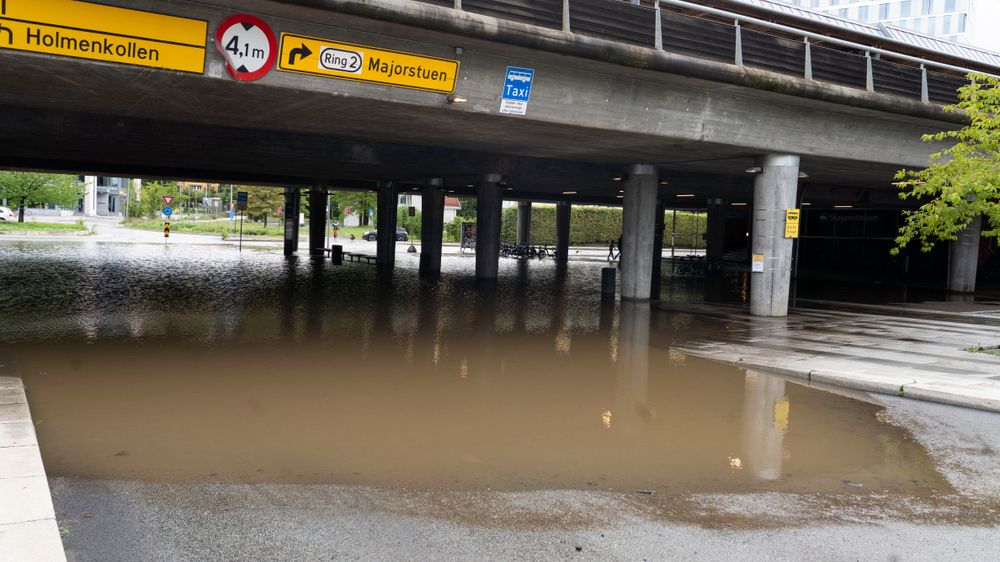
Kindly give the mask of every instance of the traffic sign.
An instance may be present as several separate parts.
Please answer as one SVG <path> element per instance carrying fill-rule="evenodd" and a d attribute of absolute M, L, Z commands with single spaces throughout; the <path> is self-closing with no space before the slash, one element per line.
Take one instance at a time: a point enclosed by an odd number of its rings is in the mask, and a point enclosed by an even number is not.
<path fill-rule="evenodd" d="M 164 226 L 164 238 L 168 238 L 170 234 L 170 223 L 165 221 Z"/>
<path fill-rule="evenodd" d="M 246 210 L 248 206 L 248 192 L 239 191 L 241 192 L 237 192 L 237 210 Z"/>
<path fill-rule="evenodd" d="M 505 80 L 501 94 L 500 114 L 525 115 L 533 81 L 534 69 L 507 66 Z"/>
<path fill-rule="evenodd" d="M 168 217 L 172 215 L 172 207 L 167 206 L 163 209 L 162 214 Z"/>
<path fill-rule="evenodd" d="M 170 206 L 175 197 L 167 195 L 160 196 L 164 202 L 166 206 Z"/>
<path fill-rule="evenodd" d="M 786 212 L 785 238 L 798 238 L 799 234 L 800 218 L 800 209 L 787 209 Z"/>
<path fill-rule="evenodd" d="M 324 39 L 282 32 L 280 55 L 277 66 L 280 71 L 379 84 L 446 94 L 454 91 L 459 68 L 459 61 Z"/>
<path fill-rule="evenodd" d="M 270 27 L 258 17 L 248 14 L 238 14 L 226 18 L 217 28 L 215 40 L 216 47 L 225 59 L 227 70 L 234 79 L 241 81 L 251 81 L 260 79 L 273 68 L 278 52 L 275 37 Z"/>
<path fill-rule="evenodd" d="M 175 70 L 201 74 L 204 70 L 207 29 L 206 21 L 71 0 L 1 0 L 0 5 L 0 48 L 147 67 Z"/>

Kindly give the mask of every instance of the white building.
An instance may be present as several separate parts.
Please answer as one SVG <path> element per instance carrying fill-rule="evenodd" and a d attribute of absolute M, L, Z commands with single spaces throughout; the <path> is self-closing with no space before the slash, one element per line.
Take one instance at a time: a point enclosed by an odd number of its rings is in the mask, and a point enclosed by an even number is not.
<path fill-rule="evenodd" d="M 1000 19 L 1000 0 L 773 0 L 786 4 L 872 25 L 879 25 L 917 32 L 921 34 L 994 51 L 1000 51 L 1000 35 L 994 30 Z"/>
<path fill-rule="evenodd" d="M 128 197 L 134 197 L 138 194 L 141 180 L 132 180 L 125 178 L 98 176 L 84 176 L 80 178 L 85 186 L 84 196 L 80 210 L 86 216 L 105 216 L 120 215 L 124 216 Z M 134 189 L 129 190 L 130 184 Z"/>

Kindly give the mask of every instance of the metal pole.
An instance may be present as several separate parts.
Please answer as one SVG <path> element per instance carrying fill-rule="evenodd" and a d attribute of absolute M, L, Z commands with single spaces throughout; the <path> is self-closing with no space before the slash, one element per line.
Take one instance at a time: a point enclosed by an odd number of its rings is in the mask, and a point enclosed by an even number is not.
<path fill-rule="evenodd" d="M 742 38 L 741 35 L 741 26 L 739 20 L 735 20 L 735 64 L 741 66 L 743 65 Z"/>
<path fill-rule="evenodd" d="M 462 10 L 462 0 L 454 0 L 454 9 L 458 10 Z"/>
<path fill-rule="evenodd" d="M 929 99 L 928 76 L 926 66 L 921 63 L 921 101 L 924 103 L 928 103 Z"/>
<path fill-rule="evenodd" d="M 241 211 L 240 216 L 240 224 L 239 245 L 239 252 L 243 251 L 242 250 L 242 246 L 243 226 L 243 214 Z"/>
<path fill-rule="evenodd" d="M 655 5 L 655 30 L 654 47 L 658 50 L 663 50 L 662 22 L 661 11 L 659 0 L 656 0 Z"/>
<path fill-rule="evenodd" d="M 866 90 L 870 92 L 874 92 L 873 67 L 870 51 L 866 51 L 865 55 L 866 61 Z"/>
<path fill-rule="evenodd" d="M 804 68 L 804 78 L 808 80 L 813 80 L 813 72 L 811 56 L 811 44 L 808 37 L 805 37 L 804 40 L 805 53 Z"/>
<path fill-rule="evenodd" d="M 565 32 L 571 32 L 570 8 L 570 4 L 569 0 L 563 0 L 562 17 L 562 30 Z"/>

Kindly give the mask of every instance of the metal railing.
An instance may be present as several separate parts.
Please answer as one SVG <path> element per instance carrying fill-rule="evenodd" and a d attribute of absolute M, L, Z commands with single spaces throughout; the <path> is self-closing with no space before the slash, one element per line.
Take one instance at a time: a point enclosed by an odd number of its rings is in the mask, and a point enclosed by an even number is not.
<path fill-rule="evenodd" d="M 465 11 L 586 35 L 594 36 L 743 66 L 761 68 L 813 80 L 837 83 L 870 91 L 918 98 L 923 102 L 952 103 L 957 100 L 956 88 L 967 83 L 966 78 L 933 71 L 937 70 L 964 75 L 983 71 L 941 62 L 809 31 L 683 0 L 656 0 L 651 7 L 624 0 L 421 0 Z M 682 15 L 679 10 L 694 10 L 732 23 L 723 23 L 715 19 Z M 772 34 L 745 28 L 745 24 L 779 33 Z M 908 64 L 901 64 L 881 59 L 883 57 Z"/>

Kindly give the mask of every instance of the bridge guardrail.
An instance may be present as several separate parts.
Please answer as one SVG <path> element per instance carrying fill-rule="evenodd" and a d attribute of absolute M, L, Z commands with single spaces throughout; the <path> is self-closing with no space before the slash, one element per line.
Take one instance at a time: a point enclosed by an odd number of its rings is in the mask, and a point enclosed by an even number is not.
<path fill-rule="evenodd" d="M 643 46 L 705 59 L 751 67 L 888 94 L 918 99 L 926 103 L 950 104 L 957 102 L 957 88 L 968 83 L 966 78 L 931 70 L 935 69 L 966 74 L 977 71 L 811 32 L 682 0 L 655 0 L 651 7 L 626 0 L 418 0 L 424 2 L 503 19 Z M 691 9 L 732 20 L 733 24 L 687 15 L 661 8 L 665 5 L 681 9 Z M 744 28 L 744 23 L 782 33 L 778 35 Z M 881 60 L 882 56 L 911 64 Z M 784 35 L 802 37 L 797 41 Z M 840 49 L 812 43 L 835 45 Z"/>

